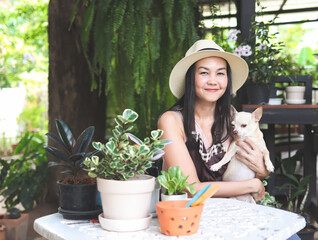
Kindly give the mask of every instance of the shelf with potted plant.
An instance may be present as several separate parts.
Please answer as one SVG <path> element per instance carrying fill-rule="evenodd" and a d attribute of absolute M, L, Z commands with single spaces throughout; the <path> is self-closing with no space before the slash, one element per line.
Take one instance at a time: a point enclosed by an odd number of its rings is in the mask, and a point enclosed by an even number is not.
<path fill-rule="evenodd" d="M 90 126 L 83 131 L 77 139 L 69 125 L 62 120 L 56 119 L 55 123 L 58 134 L 50 133 L 45 134 L 54 141 L 54 145 L 46 146 L 45 150 L 49 153 L 61 161 L 50 161 L 48 164 L 49 167 L 60 167 L 63 178 L 57 182 L 59 189 L 59 205 L 60 203 L 59 212 L 67 219 L 87 219 L 96 218 L 101 211 L 97 205 L 97 189 L 96 180 L 89 177 L 83 169 L 83 162 L 85 158 L 97 152 L 86 152 L 91 143 L 95 128 L 94 126 Z"/>
<path fill-rule="evenodd" d="M 161 171 L 161 175 L 158 176 L 158 181 L 162 187 L 161 200 L 162 201 L 180 200 L 184 200 L 187 199 L 187 194 L 186 189 L 192 196 L 196 192 L 193 186 L 195 182 L 190 184 L 187 182 L 188 176 L 184 176 L 179 166 L 172 166 L 170 167 L 169 167 L 167 172 L 165 171 Z"/>
<path fill-rule="evenodd" d="M 145 174 L 147 169 L 152 166 L 152 162 L 159 159 L 164 155 L 164 146 L 172 141 L 160 139 L 163 133 L 163 130 L 153 130 L 150 137 L 146 137 L 143 141 L 130 132 L 133 128 L 133 124 L 138 117 L 137 113 L 130 109 L 125 109 L 122 115 L 118 115 L 115 119 L 116 126 L 112 131 L 112 136 L 105 144 L 98 142 L 91 143 L 95 149 L 99 151 L 101 155 L 96 155 L 86 158 L 84 162 L 85 168 L 90 177 L 97 178 L 97 186 L 100 193 L 103 211 L 99 216 L 99 221 L 104 229 L 112 231 L 135 231 L 144 229 L 148 227 L 152 218 L 149 213 L 152 193 L 155 185 L 155 177 Z"/>

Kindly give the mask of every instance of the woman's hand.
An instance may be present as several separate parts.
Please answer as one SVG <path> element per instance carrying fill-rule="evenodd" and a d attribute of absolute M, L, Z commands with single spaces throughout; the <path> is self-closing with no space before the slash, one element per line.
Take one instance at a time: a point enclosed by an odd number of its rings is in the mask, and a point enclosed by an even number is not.
<path fill-rule="evenodd" d="M 251 180 L 252 182 L 253 187 L 255 188 L 254 192 L 251 193 L 256 203 L 257 202 L 261 200 L 265 197 L 265 189 L 264 185 L 260 179 L 256 178 L 255 178 Z"/>
<path fill-rule="evenodd" d="M 249 167 L 250 169 L 256 173 L 256 177 L 262 179 L 269 175 L 269 171 L 266 169 L 265 162 L 263 157 L 263 153 L 259 148 L 251 139 L 247 138 L 243 141 L 239 141 L 235 144 L 241 148 L 236 153 L 236 159 L 240 161 Z"/>

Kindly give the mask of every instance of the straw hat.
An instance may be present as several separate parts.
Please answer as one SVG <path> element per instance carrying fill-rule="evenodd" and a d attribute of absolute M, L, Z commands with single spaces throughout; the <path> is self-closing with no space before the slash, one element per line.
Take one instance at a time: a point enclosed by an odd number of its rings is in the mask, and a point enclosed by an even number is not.
<path fill-rule="evenodd" d="M 244 59 L 238 56 L 231 53 L 226 52 L 212 40 L 204 39 L 206 40 L 199 40 L 193 44 L 189 50 L 186 53 L 185 57 L 180 60 L 175 66 L 172 71 L 170 75 L 169 83 L 170 89 L 174 96 L 180 99 L 183 95 L 185 90 L 185 79 L 186 73 L 192 64 L 203 58 L 209 57 L 213 56 L 220 57 L 226 60 L 230 66 L 231 70 L 232 87 L 232 91 L 235 92 L 241 87 L 246 80 L 249 72 L 248 66 Z"/>

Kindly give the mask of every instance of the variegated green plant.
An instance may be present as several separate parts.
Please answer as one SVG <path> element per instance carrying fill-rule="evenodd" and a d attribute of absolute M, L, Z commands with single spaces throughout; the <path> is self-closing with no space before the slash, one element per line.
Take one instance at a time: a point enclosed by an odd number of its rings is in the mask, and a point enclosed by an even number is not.
<path fill-rule="evenodd" d="M 168 140 L 160 139 L 164 131 L 158 129 L 151 131 L 151 137 L 144 138 L 144 142 L 130 132 L 133 128 L 132 124 L 138 117 L 137 113 L 130 109 L 125 109 L 122 115 L 118 115 L 115 119 L 116 125 L 112 132 L 112 136 L 106 144 L 95 142 L 92 143 L 93 147 L 101 153 L 85 159 L 84 164 L 86 167 L 85 169 L 91 177 L 98 177 L 106 179 L 121 180 L 126 180 L 138 174 L 144 174 L 146 169 L 152 167 L 152 161 L 158 159 L 163 156 L 164 152 L 162 149 L 172 141 Z"/>

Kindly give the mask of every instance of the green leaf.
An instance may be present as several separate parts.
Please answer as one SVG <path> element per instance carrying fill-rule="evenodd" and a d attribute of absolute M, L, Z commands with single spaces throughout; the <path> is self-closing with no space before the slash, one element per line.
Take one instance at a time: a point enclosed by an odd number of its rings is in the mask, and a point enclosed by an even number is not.
<path fill-rule="evenodd" d="M 48 162 L 48 167 L 53 167 L 58 166 L 67 167 L 69 166 L 63 163 L 53 162 Z"/>
<path fill-rule="evenodd" d="M 49 153 L 61 160 L 65 162 L 69 162 L 69 159 L 67 155 L 59 150 L 60 149 L 58 149 L 54 147 L 48 146 L 43 148 Z"/>
<path fill-rule="evenodd" d="M 151 130 L 151 135 L 153 139 L 158 139 L 159 133 L 158 131 L 153 130 L 152 132 Z"/>
<path fill-rule="evenodd" d="M 98 176 L 96 174 L 92 172 L 88 172 L 88 175 L 93 178 L 96 178 Z"/>
<path fill-rule="evenodd" d="M 138 118 L 138 114 L 134 111 L 130 109 L 125 109 L 122 115 L 123 119 L 124 119 L 128 122 L 133 122 Z"/>
<path fill-rule="evenodd" d="M 72 150 L 72 141 L 74 147 L 76 140 L 72 131 L 68 124 L 61 120 L 57 119 L 55 120 L 56 128 L 57 130 L 61 140 L 66 148 L 70 151 Z"/>
<path fill-rule="evenodd" d="M 45 135 L 47 136 L 55 142 L 60 146 L 65 149 L 65 151 L 70 153 L 71 152 L 69 148 L 65 146 L 61 139 L 56 135 L 53 133 L 46 133 Z M 17 149 L 18 152 L 21 149 Z"/>
<path fill-rule="evenodd" d="M 152 163 L 151 162 L 147 162 L 144 167 L 146 169 L 151 168 L 152 167 Z"/>
<path fill-rule="evenodd" d="M 161 171 L 161 175 L 158 176 L 157 179 L 161 186 L 165 188 L 166 189 L 170 188 L 169 187 L 168 184 L 168 180 L 164 172 L 165 171 Z"/>
<path fill-rule="evenodd" d="M 171 179 L 172 178 L 174 177 L 177 176 L 177 173 L 179 166 L 172 166 L 174 167 L 169 167 L 168 172 L 168 173 Z"/>
<path fill-rule="evenodd" d="M 95 9 L 95 3 L 96 2 L 92 1 L 86 10 L 83 16 L 83 25 L 81 29 L 81 39 L 83 47 L 86 51 L 90 38 L 90 34 L 94 17 Z"/>
<path fill-rule="evenodd" d="M 96 150 L 101 151 L 102 151 L 103 147 L 103 144 L 99 142 L 93 142 L 92 145 Z"/>
<path fill-rule="evenodd" d="M 134 142 L 139 145 L 143 145 L 145 143 L 141 142 L 143 141 L 141 140 L 137 137 L 134 135 L 130 133 L 127 133 L 127 136 Z"/>
<path fill-rule="evenodd" d="M 113 169 L 117 167 L 117 163 L 115 162 L 111 162 L 110 165 L 111 169 L 112 167 Z"/>
<path fill-rule="evenodd" d="M 160 141 L 160 144 L 165 145 L 172 143 L 172 140 L 166 139 L 162 139 L 158 141 Z"/>
<path fill-rule="evenodd" d="M 86 152 L 86 151 L 90 144 L 93 136 L 94 134 L 95 128 L 94 126 L 90 126 L 82 132 L 80 136 L 78 138 L 74 147 L 74 148 L 73 152 L 77 153 Z"/>
<path fill-rule="evenodd" d="M 112 130 L 113 135 L 117 140 L 120 135 L 121 133 L 122 132 L 118 131 L 118 128 L 117 130 L 116 128 Z"/>
<path fill-rule="evenodd" d="M 115 145 L 114 141 L 108 141 L 105 146 L 106 146 L 106 148 L 110 153 L 114 153 L 115 149 Z"/>
<path fill-rule="evenodd" d="M 144 145 L 142 145 L 141 147 L 140 145 L 139 152 L 140 154 L 144 154 L 145 155 L 150 152 L 150 150 L 148 146 Z"/>

